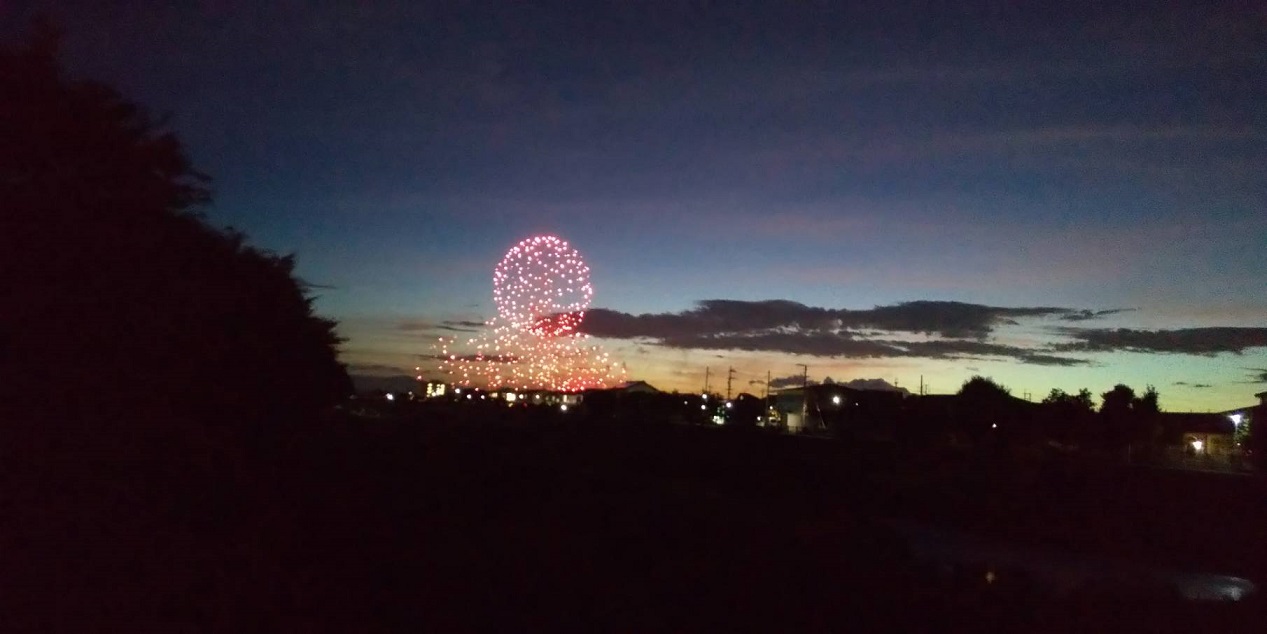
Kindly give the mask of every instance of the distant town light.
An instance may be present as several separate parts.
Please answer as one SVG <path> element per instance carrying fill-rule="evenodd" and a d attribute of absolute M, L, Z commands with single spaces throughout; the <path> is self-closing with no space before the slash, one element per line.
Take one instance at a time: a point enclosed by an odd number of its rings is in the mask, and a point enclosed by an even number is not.
<path fill-rule="evenodd" d="M 386 400 L 390 401 L 394 401 L 394 395 L 391 393 L 387 393 L 386 396 Z"/>
<path fill-rule="evenodd" d="M 991 428 L 993 429 L 997 429 L 998 426 L 997 423 L 992 423 Z"/>
<path fill-rule="evenodd" d="M 566 403 L 560 405 L 560 409 L 563 413 L 568 411 L 568 407 Z"/>
<path fill-rule="evenodd" d="M 700 409 L 703 410 L 707 410 L 706 405 L 702 404 L 701 403 Z"/>
<path fill-rule="evenodd" d="M 727 403 L 726 401 L 725 407 L 728 408 L 728 409 L 733 407 L 733 403 L 728 401 Z"/>
<path fill-rule="evenodd" d="M 833 395 L 832 400 L 833 404 L 838 405 L 841 403 L 841 399 L 839 395 Z"/>
<path fill-rule="evenodd" d="M 1229 419 L 1234 423 L 1234 427 L 1238 427 L 1243 421 L 1243 414 L 1238 412 L 1233 414 L 1229 415 Z"/>
<path fill-rule="evenodd" d="M 708 398 L 708 394 L 706 393 L 701 395 L 703 400 L 707 400 Z"/>
<path fill-rule="evenodd" d="M 1198 453 L 1202 452 L 1203 447 L 1204 443 L 1200 440 L 1194 440 L 1190 442 L 1192 447 L 1193 447 L 1194 451 Z"/>
<path fill-rule="evenodd" d="M 461 388 L 456 388 L 455 391 L 456 394 L 461 395 L 462 393 L 462 392 Z"/>

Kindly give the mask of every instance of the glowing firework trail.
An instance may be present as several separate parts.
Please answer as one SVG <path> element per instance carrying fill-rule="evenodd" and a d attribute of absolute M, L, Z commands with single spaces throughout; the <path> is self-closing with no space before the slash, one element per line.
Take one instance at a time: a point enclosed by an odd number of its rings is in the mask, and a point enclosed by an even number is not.
<path fill-rule="evenodd" d="M 623 368 L 616 367 L 598 345 L 590 344 L 589 336 L 577 332 L 593 294 L 588 268 L 577 251 L 566 242 L 554 236 L 536 236 L 522 241 L 508 251 L 494 271 L 493 290 L 499 317 L 487 323 L 492 333 L 468 339 L 464 346 L 475 354 L 461 354 L 449 348 L 453 341 L 439 340 L 441 366 L 459 384 L 485 383 L 489 388 L 544 389 L 559 391 L 575 391 L 612 384 L 623 380 Z"/>

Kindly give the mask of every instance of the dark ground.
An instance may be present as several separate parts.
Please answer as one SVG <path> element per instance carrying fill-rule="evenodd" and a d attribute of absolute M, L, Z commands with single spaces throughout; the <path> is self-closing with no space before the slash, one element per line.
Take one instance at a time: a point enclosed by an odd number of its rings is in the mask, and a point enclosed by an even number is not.
<path fill-rule="evenodd" d="M 220 437 L 193 441 L 193 461 L 104 446 L 11 454 L 4 522 L 9 631 L 137 631 L 136 622 L 152 624 L 152 631 L 556 631 L 867 630 L 1154 631 L 1261 631 L 1262 600 L 1225 605 L 1187 603 L 1173 595 L 1052 597 L 1004 570 L 1001 583 L 986 586 L 972 569 L 941 573 L 911 559 L 905 543 L 876 519 L 894 516 L 968 530 L 1000 541 L 1241 576 L 1263 583 L 1263 485 L 1257 478 L 1134 470 L 1077 471 L 1065 465 L 1023 472 L 990 463 L 898 460 L 888 451 L 830 441 L 671 425 L 601 426 L 558 415 L 532 420 L 431 410 L 407 419 L 345 419 L 252 438 L 245 454 Z M 176 440 L 135 440 L 131 448 Z"/>

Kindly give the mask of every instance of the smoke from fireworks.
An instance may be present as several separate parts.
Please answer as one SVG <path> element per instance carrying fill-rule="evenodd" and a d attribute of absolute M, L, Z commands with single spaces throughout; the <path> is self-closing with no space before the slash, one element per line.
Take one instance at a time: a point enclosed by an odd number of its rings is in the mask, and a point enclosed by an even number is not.
<path fill-rule="evenodd" d="M 451 347 L 456 342 L 441 338 L 439 342 L 441 366 L 458 385 L 481 383 L 491 388 L 540 389 L 568 392 L 607 386 L 623 380 L 623 369 L 613 366 L 606 352 L 590 342 L 588 335 L 577 332 L 593 294 L 588 268 L 577 251 L 566 242 L 554 236 L 537 236 L 522 241 L 508 251 L 494 271 L 493 283 L 494 299 L 499 315 L 486 323 L 492 333 L 469 338 L 464 342 L 467 353 L 460 353 Z"/>

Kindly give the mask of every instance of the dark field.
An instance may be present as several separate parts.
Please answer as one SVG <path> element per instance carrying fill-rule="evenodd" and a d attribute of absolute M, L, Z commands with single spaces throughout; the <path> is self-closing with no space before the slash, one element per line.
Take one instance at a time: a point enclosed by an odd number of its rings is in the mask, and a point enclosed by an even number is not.
<path fill-rule="evenodd" d="M 564 415 L 519 417 L 430 410 L 399 419 L 341 420 L 313 425 L 303 432 L 254 437 L 249 452 L 212 452 L 194 468 L 180 460 L 119 461 L 100 453 L 60 475 L 55 496 L 51 479 L 12 477 L 14 509 L 28 512 L 20 522 L 8 514 L 6 549 L 21 582 L 6 584 L 24 630 L 118 630 L 121 623 L 160 623 L 159 631 L 450 631 L 474 629 L 644 631 L 779 630 L 1256 631 L 1262 619 L 1261 592 L 1237 604 L 1187 602 L 1167 588 L 1095 588 L 1055 594 L 1008 566 L 992 566 L 993 583 L 972 565 L 940 566 L 913 558 L 910 545 L 882 520 L 895 517 L 941 528 L 962 528 L 993 543 L 1263 580 L 1262 481 L 1257 478 L 1138 470 L 1091 470 L 1057 463 L 1026 469 L 986 461 L 897 458 L 892 451 L 832 441 L 673 425 L 597 425 Z"/>

